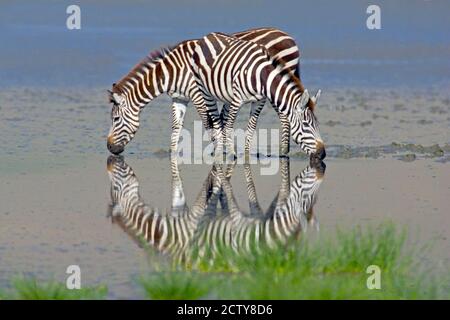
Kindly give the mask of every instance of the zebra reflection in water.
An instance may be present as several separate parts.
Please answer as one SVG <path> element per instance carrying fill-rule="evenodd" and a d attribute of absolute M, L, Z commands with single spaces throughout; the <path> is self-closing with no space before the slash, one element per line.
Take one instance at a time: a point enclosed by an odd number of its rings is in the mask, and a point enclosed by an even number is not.
<path fill-rule="evenodd" d="M 319 188 L 324 176 L 325 165 L 321 162 L 308 166 L 290 182 L 290 159 L 280 159 L 281 184 L 277 194 L 265 212 L 260 207 L 250 165 L 244 165 L 249 205 L 249 210 L 245 212 L 240 209 L 235 199 L 230 181 L 235 165 L 213 165 L 192 205 L 188 206 L 183 190 L 183 185 L 176 158 L 171 159 L 172 189 L 172 198 L 171 209 L 165 212 L 144 202 L 139 193 L 139 182 L 131 167 L 119 156 L 109 156 L 107 163 L 107 168 L 111 184 L 111 202 L 108 215 L 135 239 L 143 239 L 147 244 L 161 252 L 170 255 L 177 261 L 183 263 L 191 262 L 192 255 L 194 248 L 201 255 L 210 252 L 214 256 L 221 247 L 228 247 L 237 252 L 249 251 L 254 246 L 259 247 L 262 243 L 272 246 L 279 242 L 284 243 L 293 237 L 297 237 L 310 226 L 318 227 L 313 211 Z"/>

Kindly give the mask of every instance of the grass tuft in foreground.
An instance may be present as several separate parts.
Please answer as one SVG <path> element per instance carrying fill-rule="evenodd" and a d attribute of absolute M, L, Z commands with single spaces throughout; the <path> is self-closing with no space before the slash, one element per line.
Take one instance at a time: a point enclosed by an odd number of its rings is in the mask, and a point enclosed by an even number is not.
<path fill-rule="evenodd" d="M 144 290 L 146 297 L 152 299 L 193 299 L 208 298 L 231 299 L 431 299 L 448 298 L 449 294 L 441 280 L 437 281 L 421 271 L 420 265 L 414 259 L 415 255 L 413 251 L 406 252 L 404 247 L 406 231 L 398 231 L 394 225 L 386 223 L 374 228 L 356 228 L 349 232 L 339 231 L 336 238 L 316 241 L 303 240 L 274 246 L 252 246 L 249 251 L 239 253 L 227 248 L 204 250 L 208 254 L 197 255 L 182 271 L 177 268 L 173 271 L 156 273 L 149 277 L 140 279 L 140 283 Z M 366 271 L 369 265 L 377 265 L 381 271 L 381 289 L 368 290 L 367 280 L 370 275 Z"/>
<path fill-rule="evenodd" d="M 0 292 L 0 299 L 16 300 L 69 300 L 92 299 L 104 299 L 107 294 L 107 290 L 106 286 L 93 287 L 70 290 L 66 288 L 65 284 L 54 282 L 40 282 L 33 278 L 29 279 L 21 278 L 16 278 L 11 282 L 12 288 L 9 290 L 4 292 Z"/>
<path fill-rule="evenodd" d="M 147 297 L 156 300 L 165 300 L 169 299 L 184 300 L 194 300 L 204 298 L 206 298 L 210 290 L 210 286 L 213 285 L 213 281 L 204 275 L 192 272 L 174 272 L 168 273 L 156 273 L 153 275 L 146 277 L 142 277 L 139 281 L 142 286 Z"/>

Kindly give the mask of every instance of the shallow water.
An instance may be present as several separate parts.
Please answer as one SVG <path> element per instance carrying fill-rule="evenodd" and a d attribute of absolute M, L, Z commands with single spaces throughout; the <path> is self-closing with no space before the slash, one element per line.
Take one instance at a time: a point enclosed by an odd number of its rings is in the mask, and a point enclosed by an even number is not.
<path fill-rule="evenodd" d="M 121 204 L 110 195 L 111 181 L 108 177 L 106 157 L 77 158 L 77 164 L 54 169 L 50 172 L 32 172 L 2 176 L 0 199 L 2 204 L 0 242 L 0 286 L 6 286 L 12 276 L 22 273 L 44 279 L 54 278 L 64 282 L 67 265 L 77 264 L 81 267 L 83 286 L 103 283 L 109 285 L 110 297 L 116 298 L 135 297 L 138 291 L 132 279 L 144 272 L 149 272 L 157 262 L 148 257 L 137 241 L 138 232 L 131 227 L 123 224 L 118 217 L 111 217 L 110 203 Z M 450 234 L 448 210 L 450 203 L 449 172 L 448 165 L 427 160 L 419 160 L 407 164 L 397 160 L 329 159 L 324 175 L 314 172 L 312 182 L 300 177 L 308 170 L 308 162 L 289 160 L 291 192 L 297 192 L 300 187 L 320 181 L 315 192 L 316 201 L 298 200 L 297 215 L 305 215 L 298 224 L 291 223 L 291 228 L 301 236 L 311 235 L 318 236 L 335 232 L 336 227 L 346 228 L 389 220 L 409 228 L 412 241 L 423 244 L 433 242 L 433 251 L 424 254 L 431 262 L 436 271 L 448 265 L 450 255 L 449 238 Z M 139 183 L 139 192 L 142 200 L 148 207 L 163 215 L 165 211 L 176 215 L 173 210 L 172 177 L 169 158 L 138 159 L 132 156 L 126 159 L 125 165 L 130 167 Z M 211 167 L 206 165 L 179 165 L 187 207 L 192 208 L 199 197 Z M 251 165 L 251 170 L 260 208 L 265 213 L 283 185 L 280 171 L 276 176 L 261 176 L 259 165 Z M 255 210 L 250 210 L 245 167 L 238 164 L 234 169 L 230 183 L 236 206 L 243 216 L 255 215 Z M 174 250 L 159 250 L 166 256 L 176 255 Z M 217 209 L 217 215 L 222 218 L 224 209 Z M 158 240 L 152 246 L 159 248 Z M 216 216 L 202 219 L 215 220 Z"/>
<path fill-rule="evenodd" d="M 0 289 L 9 285 L 10 278 L 20 273 L 65 282 L 67 265 L 78 264 L 82 271 L 82 285 L 108 284 L 111 299 L 140 297 L 133 278 L 153 269 L 164 256 L 173 256 L 170 251 L 149 258 L 138 242 L 136 232 L 117 217 L 124 208 L 111 205 L 121 202 L 111 197 L 111 167 L 107 167 L 106 135 L 110 125 L 110 109 L 105 91 L 152 49 L 214 31 L 233 32 L 256 26 L 277 26 L 295 36 L 302 49 L 302 78 L 311 93 L 320 87 L 323 92 L 316 112 L 328 153 L 325 172 L 314 172 L 296 146 L 292 144 L 289 164 L 290 180 L 282 180 L 283 169 L 272 175 L 261 175 L 261 168 L 268 164 L 252 164 L 250 168 L 259 205 L 264 215 L 253 201 L 249 208 L 248 167 L 237 163 L 229 183 L 223 178 L 219 196 L 210 177 L 210 196 L 202 201 L 210 206 L 198 230 L 204 230 L 231 212 L 254 228 L 264 221 L 277 221 L 272 214 L 285 203 L 272 200 L 288 188 L 294 197 L 301 186 L 315 185 L 314 197 L 299 198 L 293 202 L 297 220 L 289 231 L 300 237 L 332 234 L 338 229 L 390 220 L 409 228 L 409 245 L 433 243 L 433 250 L 423 252 L 432 273 L 449 268 L 450 206 L 450 92 L 449 88 L 450 60 L 448 1 L 381 2 L 383 30 L 369 32 L 365 27 L 365 2 L 278 1 L 276 6 L 293 8 L 274 17 L 272 3 L 267 1 L 258 6 L 243 3 L 238 12 L 226 1 L 216 1 L 214 9 L 208 1 L 196 1 L 195 5 L 175 0 L 162 3 L 139 3 L 133 6 L 122 2 L 81 1 L 82 30 L 69 32 L 65 26 L 67 1 L 35 3 L 17 1 L 0 4 L 0 43 L 0 57 Z M 132 169 L 139 184 L 140 199 L 147 209 L 182 216 L 179 196 L 174 202 L 171 163 L 167 154 L 171 129 L 170 99 L 163 96 L 152 102 L 142 113 L 141 129 L 125 151 L 124 166 Z M 217 178 L 217 173 L 207 164 L 179 164 L 187 207 L 192 208 L 211 173 Z M 259 121 L 259 128 L 279 128 L 279 122 L 273 110 L 266 106 Z M 185 128 L 192 132 L 198 116 L 192 107 L 187 111 Z M 263 152 L 260 159 L 285 169 L 286 163 Z M 243 107 L 235 127 L 245 129 L 249 108 Z M 245 245 L 235 240 L 236 250 L 245 250 Z"/>
<path fill-rule="evenodd" d="M 134 278 L 153 269 L 170 251 L 150 258 L 137 242 L 138 235 L 108 214 L 112 203 L 107 165 L 106 134 L 109 127 L 109 109 L 104 102 L 104 90 L 100 88 L 83 89 L 11 88 L 0 92 L 1 127 L 0 200 L 0 287 L 8 286 L 11 278 L 20 273 L 36 276 L 40 279 L 56 279 L 65 282 L 67 265 L 78 264 L 82 271 L 82 285 L 108 284 L 110 298 L 140 298 Z M 409 229 L 411 244 L 423 245 L 433 243 L 433 250 L 422 252 L 435 273 L 449 267 L 449 218 L 450 196 L 449 143 L 448 136 L 450 104 L 447 92 L 435 92 L 431 103 L 425 104 L 427 93 L 404 89 L 393 92 L 386 89 L 357 90 L 350 88 L 329 90 L 325 95 L 316 113 L 321 122 L 321 132 L 327 144 L 328 156 L 325 160 L 327 166 L 312 213 L 305 209 L 298 216 L 305 216 L 293 229 L 300 236 L 333 234 L 337 228 L 347 228 L 390 220 Z M 171 164 L 167 153 L 170 136 L 169 98 L 162 97 L 150 104 L 142 114 L 141 129 L 125 151 L 125 161 L 133 169 L 140 184 L 139 189 L 143 202 L 149 207 L 171 212 L 172 200 Z M 266 211 L 279 191 L 281 176 L 280 170 L 274 175 L 262 175 L 261 167 L 268 167 L 266 163 L 251 166 L 255 187 L 262 210 Z M 211 169 L 210 165 L 180 164 L 180 172 L 188 207 L 194 203 Z M 237 164 L 231 179 L 231 187 L 238 207 L 245 217 L 250 212 L 244 166 Z M 307 167 L 308 163 L 292 143 L 290 173 L 291 181 Z M 278 120 L 272 109 L 266 106 L 259 122 L 260 128 L 279 128 Z M 192 132 L 197 115 L 192 108 L 187 112 L 185 127 Z M 246 108 L 238 118 L 237 127 L 246 127 Z M 261 160 L 278 163 L 278 157 L 266 158 L 263 153 Z"/>
<path fill-rule="evenodd" d="M 411 143 L 428 147 L 437 143 L 448 152 L 450 120 L 450 91 L 407 89 L 357 89 L 351 88 L 331 89 L 323 93 L 320 103 L 315 112 L 320 122 L 321 134 L 328 147 L 344 146 L 349 147 L 376 147 L 389 145 L 393 143 Z M 110 107 L 106 102 L 106 88 L 96 87 L 88 89 L 72 88 L 19 88 L 4 89 L 0 93 L 0 109 L 2 116 L 0 123 L 3 133 L 0 137 L 1 155 L 11 156 L 14 162 L 17 157 L 29 158 L 31 152 L 33 160 L 39 162 L 41 158 L 47 163 L 48 156 L 72 157 L 74 153 L 100 154 L 105 151 L 106 137 L 110 124 Z M 154 100 L 141 113 L 141 127 L 132 143 L 127 148 L 127 153 L 145 157 L 168 149 L 171 130 L 170 99 L 164 95 Z M 273 109 L 266 105 L 258 122 L 260 128 L 279 128 L 279 121 Z M 194 121 L 201 120 L 193 107 L 190 103 L 186 115 L 185 128 L 194 133 Z M 246 128 L 250 108 L 244 105 L 237 119 L 235 128 Z M 391 151 L 402 151 L 401 147 Z M 293 147 L 293 153 L 298 150 Z"/>

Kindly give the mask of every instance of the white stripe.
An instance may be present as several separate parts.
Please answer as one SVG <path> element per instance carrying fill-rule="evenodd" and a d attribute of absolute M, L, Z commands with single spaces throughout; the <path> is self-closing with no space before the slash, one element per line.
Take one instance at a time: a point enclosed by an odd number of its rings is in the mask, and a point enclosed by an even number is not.
<path fill-rule="evenodd" d="M 267 36 L 272 33 L 277 32 L 279 31 L 277 30 L 272 30 L 269 32 L 265 33 L 262 35 L 255 38 L 251 40 L 251 42 L 255 42 L 255 43 L 259 41 L 261 39 Z"/>
<path fill-rule="evenodd" d="M 207 44 L 208 48 L 212 55 L 213 59 L 215 59 L 217 55 L 216 52 L 216 51 L 213 45 L 210 40 L 206 37 L 204 37 L 205 43 Z"/>
<path fill-rule="evenodd" d="M 164 74 L 164 78 L 163 91 L 167 91 L 168 89 L 168 82 L 169 74 L 168 70 L 165 65 L 165 63 L 161 62 L 160 64 L 162 68 L 162 70 Z"/>
<path fill-rule="evenodd" d="M 284 40 L 289 39 L 293 39 L 289 36 L 281 36 L 283 37 L 279 37 L 271 41 L 264 46 L 268 49 L 274 45 Z"/>
<path fill-rule="evenodd" d="M 282 58 L 282 57 L 287 56 L 298 51 L 298 47 L 296 46 L 280 51 L 274 55 L 274 57 L 275 59 Z"/>

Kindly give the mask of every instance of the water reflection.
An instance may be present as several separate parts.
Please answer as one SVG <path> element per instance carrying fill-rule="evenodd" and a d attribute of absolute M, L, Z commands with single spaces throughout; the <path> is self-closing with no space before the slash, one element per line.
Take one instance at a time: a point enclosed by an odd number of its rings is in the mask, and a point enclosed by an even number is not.
<path fill-rule="evenodd" d="M 280 159 L 280 168 L 281 182 L 279 190 L 267 210 L 263 211 L 258 200 L 251 165 L 244 165 L 245 176 L 249 205 L 247 210 L 241 210 L 236 201 L 230 180 L 235 168 L 235 164 L 221 165 L 216 164 L 212 166 L 195 200 L 191 205 L 187 203 L 177 162 L 174 158 L 170 161 L 172 180 L 172 202 L 170 212 L 163 212 L 158 208 L 145 203 L 139 192 L 139 182 L 134 172 L 121 156 L 110 156 L 106 164 L 111 184 L 111 202 L 108 215 L 135 239 L 142 239 L 148 244 L 162 253 L 167 253 L 180 262 L 190 261 L 190 256 L 194 248 L 200 252 L 208 250 L 215 254 L 218 247 L 228 247 L 238 252 L 250 250 L 252 246 L 264 243 L 270 246 L 280 242 L 284 243 L 291 238 L 296 238 L 309 227 L 318 227 L 313 210 L 319 188 L 324 177 L 325 165 L 321 162 L 311 163 L 291 181 L 290 176 L 290 159 Z"/>

